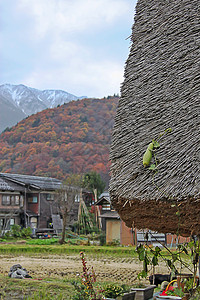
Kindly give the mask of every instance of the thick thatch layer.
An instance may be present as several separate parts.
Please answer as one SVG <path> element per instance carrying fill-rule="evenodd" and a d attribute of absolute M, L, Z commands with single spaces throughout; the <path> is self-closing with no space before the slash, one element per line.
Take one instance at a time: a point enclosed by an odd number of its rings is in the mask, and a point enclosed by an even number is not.
<path fill-rule="evenodd" d="M 139 228 L 148 228 L 162 232 L 180 233 L 185 236 L 191 233 L 200 233 L 200 147 L 200 9 L 199 0 L 139 0 L 136 9 L 135 22 L 132 33 L 132 45 L 125 69 L 125 78 L 121 90 L 121 95 L 115 120 L 111 149 L 111 158 L 112 162 L 110 188 L 111 199 L 114 207 L 128 226 L 135 226 Z M 158 172 L 153 176 L 154 172 L 143 167 L 142 160 L 143 155 L 152 139 L 157 139 L 160 133 L 164 132 L 167 128 L 171 128 L 172 132 L 164 135 L 159 141 L 161 147 L 155 152 L 159 159 Z"/>

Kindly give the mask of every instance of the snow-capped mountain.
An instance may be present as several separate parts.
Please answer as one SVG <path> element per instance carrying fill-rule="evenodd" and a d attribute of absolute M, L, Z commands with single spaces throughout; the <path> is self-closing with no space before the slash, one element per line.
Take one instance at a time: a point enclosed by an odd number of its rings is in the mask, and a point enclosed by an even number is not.
<path fill-rule="evenodd" d="M 43 90 L 43 91 L 20 84 L 20 85 L 4 84 L 0 86 L 0 103 L 1 107 L 0 112 L 0 132 L 4 129 L 13 125 L 27 116 L 38 112 L 47 108 L 52 108 L 69 102 L 75 100 L 86 98 L 86 96 L 78 97 L 67 92 L 60 90 Z M 6 120 L 4 119 L 6 115 Z"/>
<path fill-rule="evenodd" d="M 14 125 L 19 121 L 25 118 L 26 116 L 21 110 L 12 103 L 8 101 L 5 97 L 1 96 L 0 97 L 0 132 L 4 130 L 6 127 L 10 127 Z"/>
<path fill-rule="evenodd" d="M 43 90 L 43 91 L 33 88 L 31 88 L 21 84 L 19 85 L 3 84 L 5 85 L 0 85 L 0 97 L 2 96 L 17 107 L 20 108 L 25 115 L 30 115 L 47 108 L 52 108 L 74 100 L 86 98 L 87 97 L 78 97 L 67 92 L 60 90 Z"/>

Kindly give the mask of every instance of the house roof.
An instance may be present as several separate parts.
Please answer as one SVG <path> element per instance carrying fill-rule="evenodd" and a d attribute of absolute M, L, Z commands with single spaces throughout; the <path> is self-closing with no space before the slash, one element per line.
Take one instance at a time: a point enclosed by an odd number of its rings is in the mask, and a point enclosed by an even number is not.
<path fill-rule="evenodd" d="M 16 174 L 4 173 L 0 173 L 0 179 L 10 184 L 7 185 L 10 185 L 14 187 L 14 184 L 19 185 L 23 188 L 23 187 L 27 186 L 30 188 L 38 190 L 53 190 L 58 189 L 61 185 L 61 181 L 60 181 L 57 179 L 49 177 L 43 177 L 26 175 Z"/>
<path fill-rule="evenodd" d="M 101 202 L 107 201 L 110 205 L 111 203 L 109 192 L 105 192 L 100 195 L 98 201 L 94 204 L 96 205 L 100 205 L 103 203 Z"/>
<path fill-rule="evenodd" d="M 108 191 L 106 191 L 102 193 L 99 197 L 99 199 L 104 198 L 102 197 L 110 199 L 110 195 Z"/>
<path fill-rule="evenodd" d="M 115 211 L 108 211 L 105 213 L 100 215 L 99 217 L 102 218 L 107 218 L 116 219 L 120 219 L 120 218 L 119 214 Z"/>
<path fill-rule="evenodd" d="M 21 192 L 19 191 L 24 191 L 24 187 L 13 182 L 9 181 L 5 178 L 1 178 L 0 176 L 0 190 L 3 191 L 12 191 L 10 192 L 16 191 Z"/>
<path fill-rule="evenodd" d="M 0 217 L 3 216 L 8 215 L 10 218 L 11 214 L 13 216 L 20 215 L 22 212 L 23 211 L 19 208 L 15 209 L 17 208 L 12 207 L 8 206 L 10 207 L 1 207 L 0 213 Z"/>
<path fill-rule="evenodd" d="M 112 142 L 110 155 L 112 164 L 111 168 L 110 193 L 113 206 L 118 212 L 128 227 L 147 228 L 161 232 L 179 233 L 183 235 L 200 234 L 200 136 L 200 77 L 199 73 L 200 55 L 199 47 L 200 39 L 200 26 L 197 0 L 184 0 L 184 6 L 181 0 L 167 1 L 156 0 L 152 1 L 138 0 L 131 39 L 132 44 L 125 68 L 124 79 L 121 89 L 121 97 L 118 105 L 112 137 Z M 143 156 L 149 144 L 165 132 L 159 140 L 160 147 L 155 151 L 158 163 L 156 172 L 143 167 Z M 171 133 L 164 131 L 169 128 L 173 129 Z M 156 163 L 153 157 L 151 163 Z"/>

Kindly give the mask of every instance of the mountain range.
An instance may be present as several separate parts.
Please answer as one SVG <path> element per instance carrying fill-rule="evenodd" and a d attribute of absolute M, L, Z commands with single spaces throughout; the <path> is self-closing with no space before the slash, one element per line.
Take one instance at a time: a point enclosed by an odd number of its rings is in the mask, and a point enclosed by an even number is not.
<path fill-rule="evenodd" d="M 0 135 L 0 172 L 6 172 L 31 175 L 56 177 L 54 178 L 65 179 L 70 174 L 83 174 L 91 171 L 95 171 L 100 174 L 105 181 L 109 182 L 109 172 L 110 166 L 109 157 L 109 153 L 113 124 L 119 97 L 109 97 L 100 99 L 90 99 L 90 98 L 69 102 L 54 108 L 43 110 L 24 119 L 14 126 L 6 129 Z"/>
<path fill-rule="evenodd" d="M 0 132 L 6 128 L 14 125 L 18 122 L 30 115 L 31 115 L 48 108 L 53 108 L 63 104 L 71 101 L 80 99 L 87 98 L 86 96 L 79 97 L 64 91 L 60 90 L 40 90 L 22 85 L 2 84 L 4 85 L 0 85 L 0 108 L 1 106 L 0 115 Z"/>

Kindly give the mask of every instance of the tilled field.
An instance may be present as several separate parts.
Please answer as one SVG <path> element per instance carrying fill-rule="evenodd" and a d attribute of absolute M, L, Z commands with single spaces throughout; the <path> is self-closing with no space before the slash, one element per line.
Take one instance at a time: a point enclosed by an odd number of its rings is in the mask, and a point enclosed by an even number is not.
<path fill-rule="evenodd" d="M 82 272 L 82 266 L 80 257 L 78 254 L 68 256 L 64 255 L 30 256 L 11 256 L 1 255 L 0 258 L 1 263 L 0 266 L 0 273 L 3 275 L 8 276 L 9 268 L 15 264 L 21 264 L 23 268 L 26 268 L 30 275 L 35 279 L 39 279 L 44 280 L 49 277 L 56 278 L 66 277 L 67 278 L 74 278 Z M 97 276 L 98 281 L 104 281 L 132 284 L 137 280 L 137 275 L 142 269 L 142 263 L 139 262 L 137 258 L 125 258 L 97 256 L 91 255 L 86 256 L 87 262 L 87 266 L 89 267 L 93 266 Z M 165 266 L 160 266 L 156 268 L 156 272 L 164 273 L 169 272 Z"/>

